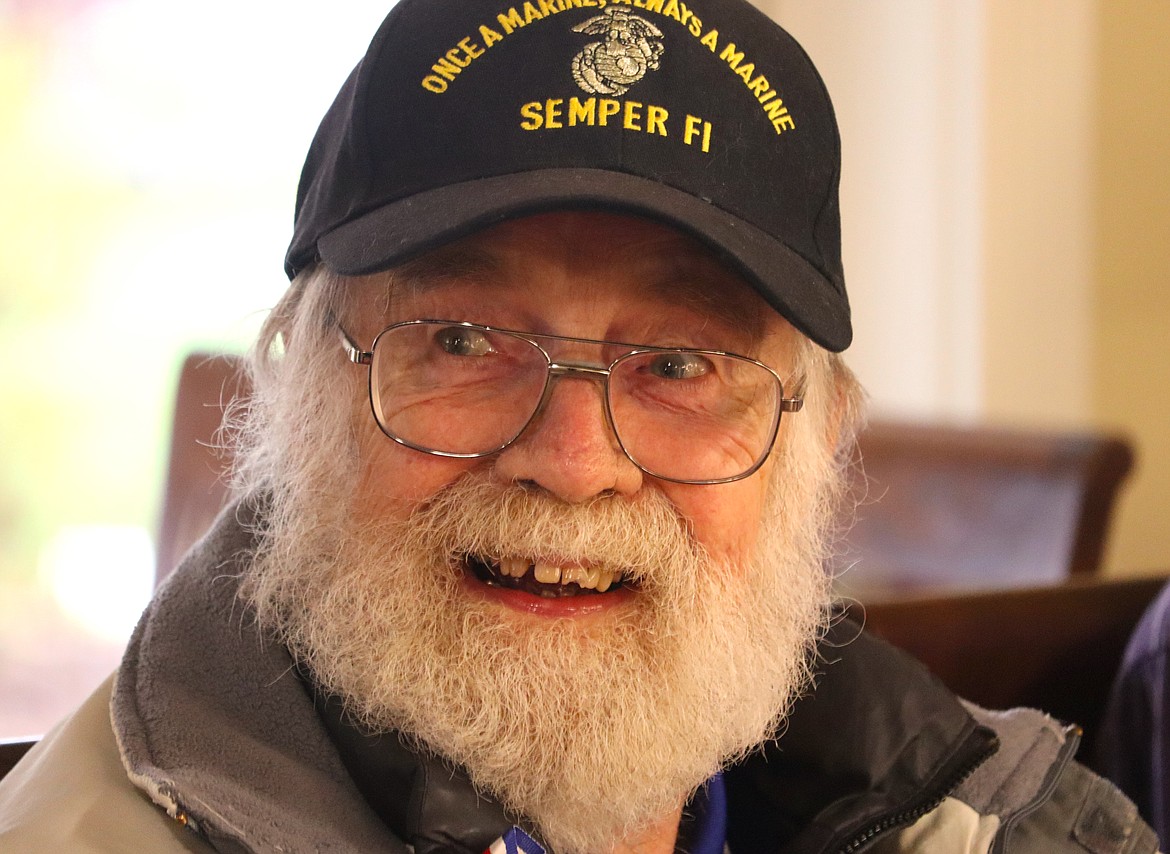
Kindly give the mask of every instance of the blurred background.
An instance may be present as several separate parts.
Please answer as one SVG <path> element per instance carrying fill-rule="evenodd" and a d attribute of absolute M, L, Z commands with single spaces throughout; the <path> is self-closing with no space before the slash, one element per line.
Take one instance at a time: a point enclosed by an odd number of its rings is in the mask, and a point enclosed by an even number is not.
<path fill-rule="evenodd" d="M 323 15 L 319 1 L 213 0 L 186 6 L 143 0 L 6 0 L 0 11 L 0 737 L 39 733 L 86 695 L 114 666 L 154 582 L 154 548 L 177 368 L 191 349 L 242 351 L 287 283 L 282 269 L 299 169 L 317 122 L 385 14 L 386 0 L 345 0 Z"/>
<path fill-rule="evenodd" d="M 317 122 L 391 3 L 387 0 L 332 3 L 210 0 L 186 8 L 149 0 L 0 0 L 0 737 L 40 733 L 87 694 L 113 667 L 153 584 L 155 541 L 177 367 L 191 349 L 242 351 L 285 286 L 282 263 L 300 165 Z M 842 131 L 845 262 L 858 333 L 850 358 L 882 415 L 933 422 L 1120 431 L 1133 441 L 1139 460 L 1121 501 L 1106 556 L 1107 574 L 1138 575 L 1170 568 L 1170 534 L 1164 516 L 1170 493 L 1170 361 L 1162 350 L 1170 328 L 1170 62 L 1170 5 L 1163 0 L 758 0 L 810 51 L 834 98 Z"/>

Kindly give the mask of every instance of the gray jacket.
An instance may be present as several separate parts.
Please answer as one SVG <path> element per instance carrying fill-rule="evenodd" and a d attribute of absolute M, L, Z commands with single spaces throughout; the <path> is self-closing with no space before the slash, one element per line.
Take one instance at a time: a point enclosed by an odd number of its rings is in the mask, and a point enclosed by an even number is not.
<path fill-rule="evenodd" d="M 7 852 L 390 852 L 394 854 L 478 854 L 515 822 L 524 823 L 474 791 L 463 774 L 431 757 L 410 752 L 393 735 L 377 738 L 352 730 L 296 671 L 285 649 L 259 633 L 237 598 L 237 579 L 253 546 L 249 514 L 238 507 L 226 513 L 149 606 L 111 683 L 41 742 L 0 785 L 0 850 Z M 822 643 L 817 688 L 799 702 L 782 738 L 725 772 L 729 817 L 728 847 L 733 854 L 841 852 L 1010 852 L 1014 854 L 1150 854 L 1158 842 L 1120 792 L 1073 761 L 1076 732 L 1033 710 L 991 713 L 960 702 L 913 660 L 840 620 Z"/>

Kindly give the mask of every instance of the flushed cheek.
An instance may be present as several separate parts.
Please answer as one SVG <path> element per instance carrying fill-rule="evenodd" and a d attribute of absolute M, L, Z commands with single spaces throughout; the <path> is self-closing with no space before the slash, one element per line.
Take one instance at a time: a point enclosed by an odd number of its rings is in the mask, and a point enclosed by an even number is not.
<path fill-rule="evenodd" d="M 716 560 L 734 564 L 753 559 L 760 528 L 764 499 L 763 478 L 757 474 L 742 481 L 719 485 L 664 484 L 663 491 L 687 520 L 694 538 Z"/>
<path fill-rule="evenodd" d="M 406 519 L 418 505 L 427 500 L 481 462 L 476 460 L 460 460 L 431 456 L 399 445 L 379 434 L 372 443 L 362 443 L 359 480 L 355 492 L 355 512 L 359 518 L 368 521 Z"/>

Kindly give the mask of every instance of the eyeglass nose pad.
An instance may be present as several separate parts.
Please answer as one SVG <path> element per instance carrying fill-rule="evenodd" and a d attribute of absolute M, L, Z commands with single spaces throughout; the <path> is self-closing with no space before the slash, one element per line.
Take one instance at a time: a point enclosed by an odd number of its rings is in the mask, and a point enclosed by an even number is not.
<path fill-rule="evenodd" d="M 608 400 L 608 382 L 610 374 L 609 368 L 589 363 L 573 361 L 550 361 L 548 367 L 548 378 L 537 406 L 524 431 L 541 418 L 560 380 L 575 378 L 600 382 L 600 393 L 602 408 L 607 428 L 614 442 L 621 448 L 621 444 L 616 434 Z"/>
<path fill-rule="evenodd" d="M 548 367 L 548 378 L 539 401 L 532 415 L 516 438 L 518 439 L 541 421 L 551 398 L 560 380 L 565 379 L 593 380 L 599 383 L 600 402 L 608 437 L 612 447 L 633 464 L 638 465 L 627 449 L 616 429 L 609 399 L 611 368 L 592 363 L 565 360 L 555 361 L 550 360 Z"/>
<path fill-rule="evenodd" d="M 581 375 L 582 377 L 595 378 L 605 384 L 611 372 L 609 368 L 588 363 L 572 361 L 551 362 L 548 369 L 550 378 L 557 378 L 576 375 Z"/>
<path fill-rule="evenodd" d="M 604 380 L 608 371 L 595 365 L 558 363 L 550 366 L 548 379 L 539 405 L 520 435 L 497 457 L 496 472 L 514 482 L 525 482 L 549 491 L 561 499 L 574 503 L 608 495 L 634 493 L 641 486 L 643 474 L 625 451 L 614 430 L 604 387 L 591 390 L 595 383 L 571 382 L 561 389 L 559 380 Z M 600 405 L 603 420 L 597 419 Z"/>

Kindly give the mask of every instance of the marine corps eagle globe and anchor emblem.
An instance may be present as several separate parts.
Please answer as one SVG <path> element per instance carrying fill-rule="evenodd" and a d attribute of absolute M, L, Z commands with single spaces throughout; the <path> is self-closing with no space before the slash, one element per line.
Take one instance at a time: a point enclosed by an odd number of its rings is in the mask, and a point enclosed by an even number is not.
<path fill-rule="evenodd" d="M 572 73 L 575 80 L 584 91 L 600 95 L 622 95 L 648 72 L 659 68 L 659 59 L 664 52 L 663 33 L 649 21 L 632 14 L 626 9 L 611 7 L 604 12 L 572 28 L 576 32 L 603 37 L 603 41 L 591 42 L 572 58 Z"/>

